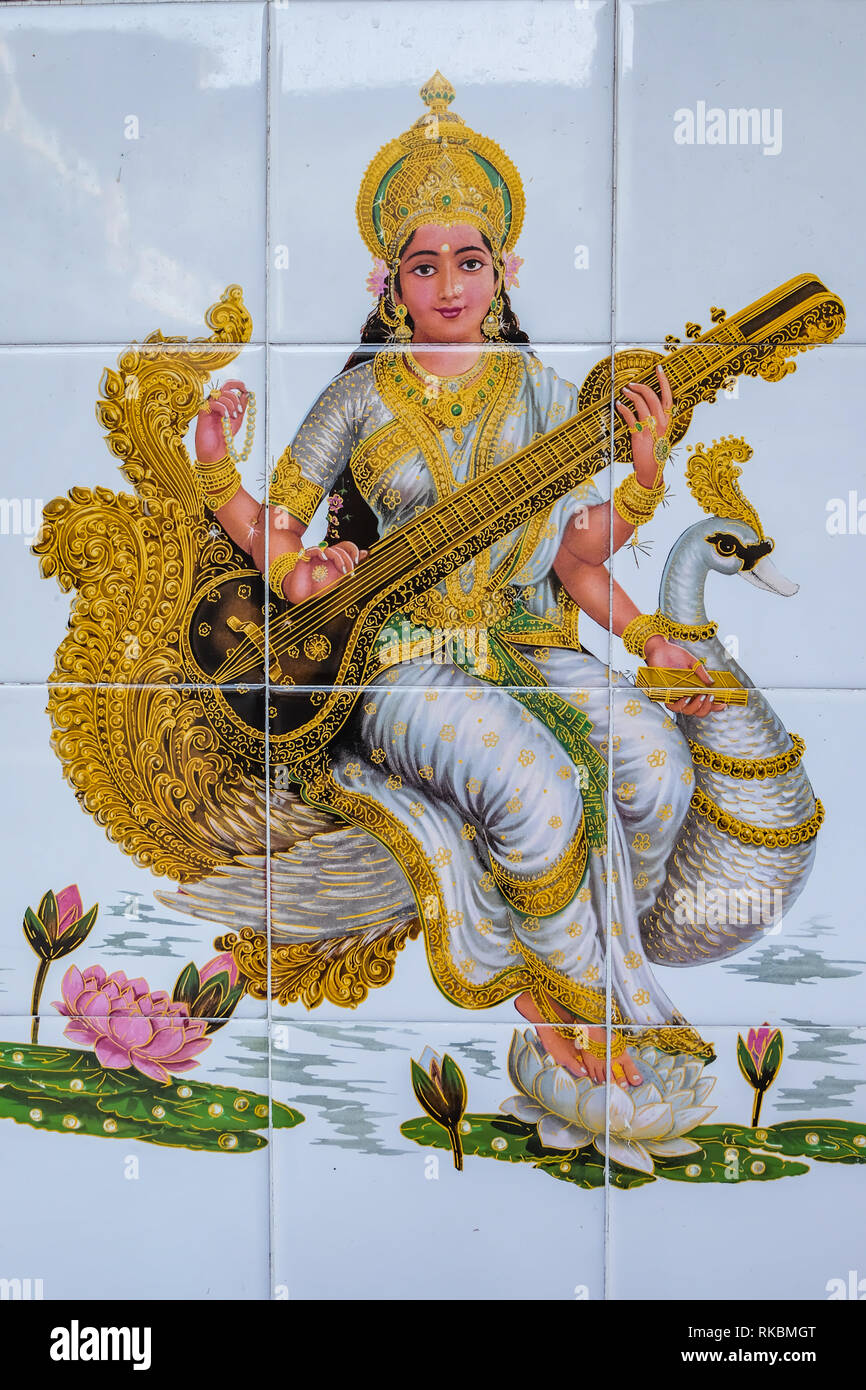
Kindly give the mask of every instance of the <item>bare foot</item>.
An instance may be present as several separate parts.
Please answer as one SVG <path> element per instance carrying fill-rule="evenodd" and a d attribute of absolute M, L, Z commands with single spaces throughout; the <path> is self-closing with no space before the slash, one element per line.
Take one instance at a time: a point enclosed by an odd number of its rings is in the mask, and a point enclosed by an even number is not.
<path fill-rule="evenodd" d="M 610 1071 L 606 1071 L 605 1056 L 597 1057 L 587 1044 L 603 1047 L 607 1038 L 604 1027 L 587 1026 L 568 1014 L 564 1007 L 548 995 L 547 1000 L 550 1008 L 574 1034 L 566 1037 L 554 1024 L 546 1023 L 528 991 L 515 998 L 515 1005 L 519 1013 L 534 1025 L 544 1048 L 556 1062 L 578 1078 L 588 1076 L 595 1084 L 602 1084 L 607 1079 L 619 1085 L 641 1085 L 643 1078 L 631 1058 L 625 1053 L 611 1060 Z"/>

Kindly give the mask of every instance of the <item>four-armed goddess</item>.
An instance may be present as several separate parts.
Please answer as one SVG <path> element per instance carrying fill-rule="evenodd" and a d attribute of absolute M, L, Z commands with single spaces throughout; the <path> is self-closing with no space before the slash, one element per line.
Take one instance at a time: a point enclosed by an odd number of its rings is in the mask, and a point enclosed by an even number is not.
<path fill-rule="evenodd" d="M 694 670 L 705 684 L 711 678 L 610 579 L 605 563 L 652 514 L 661 497 L 672 397 L 660 367 L 657 391 L 633 382 L 616 408 L 630 430 L 633 470 L 606 503 L 591 482 L 582 484 L 420 596 L 409 614 L 411 641 L 395 642 L 393 626 L 382 634 L 379 667 L 371 672 L 349 746 L 332 745 L 330 771 L 342 816 L 371 828 L 397 859 L 416 893 L 432 975 L 445 996 L 464 1008 L 486 1007 L 512 997 L 559 1065 L 600 1082 L 605 1076 L 606 965 L 611 972 L 614 1030 L 610 1047 L 612 1079 L 626 1085 L 641 1080 L 622 1027 L 639 1024 L 647 1041 L 684 1022 L 658 984 L 643 951 L 638 921 L 655 899 L 693 791 L 688 743 L 672 718 L 581 646 L 576 632 L 579 609 L 612 631 L 651 666 Z M 454 92 L 438 72 L 420 93 L 430 111 L 375 156 L 364 177 L 356 206 L 361 233 L 378 264 L 378 300 L 362 331 L 362 346 L 314 403 L 271 477 L 268 513 L 244 488 L 227 453 L 222 421 L 239 430 L 249 397 L 241 381 L 229 381 L 199 415 L 196 432 L 197 477 L 217 521 L 291 604 L 340 583 L 368 554 L 349 539 L 305 549 L 304 533 L 319 503 L 348 468 L 384 538 L 577 412 L 578 389 L 538 360 L 510 305 L 524 204 L 521 178 L 504 152 L 449 110 Z M 629 689 L 630 712 L 611 739 L 612 799 L 607 788 L 609 710 L 616 689 Z M 708 695 L 671 703 L 669 709 L 702 717 L 717 708 Z M 707 1053 L 696 1033 L 682 1029 L 676 1050 Z"/>

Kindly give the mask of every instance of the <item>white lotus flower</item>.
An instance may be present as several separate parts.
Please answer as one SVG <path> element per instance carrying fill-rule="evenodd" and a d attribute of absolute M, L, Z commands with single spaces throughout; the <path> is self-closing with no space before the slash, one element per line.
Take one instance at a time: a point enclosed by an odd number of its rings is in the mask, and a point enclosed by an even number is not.
<path fill-rule="evenodd" d="M 509 1076 L 519 1092 L 499 1106 L 505 1114 L 537 1126 L 540 1142 L 547 1147 L 571 1151 L 592 1143 L 602 1155 L 606 1149 L 611 1161 L 642 1172 L 654 1173 L 654 1157 L 676 1157 L 699 1151 L 699 1145 L 683 1136 L 711 1116 L 716 1106 L 702 1106 L 716 1079 L 703 1077 L 704 1064 L 689 1055 L 670 1055 L 648 1046 L 632 1054 L 644 1080 L 638 1087 L 597 1084 L 586 1078 L 578 1078 L 556 1063 L 541 1047 L 534 1032 L 514 1033 L 508 1059 Z M 606 1106 L 610 1105 L 609 1138 L 605 1140 Z"/>

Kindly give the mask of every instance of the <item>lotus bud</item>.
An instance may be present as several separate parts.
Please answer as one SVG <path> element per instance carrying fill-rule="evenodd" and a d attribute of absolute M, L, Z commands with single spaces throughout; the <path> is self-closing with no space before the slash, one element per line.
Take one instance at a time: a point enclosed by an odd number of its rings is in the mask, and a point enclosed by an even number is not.
<path fill-rule="evenodd" d="M 214 1033 L 227 1022 L 244 992 L 245 982 L 240 980 L 240 972 L 231 952 L 224 952 L 207 963 L 200 969 L 191 961 L 178 976 L 172 995 L 172 1002 L 184 1004 L 191 1018 L 208 1019 L 206 1033 Z"/>
<path fill-rule="evenodd" d="M 85 914 L 77 885 L 70 885 L 56 893 L 50 890 L 43 896 L 36 913 L 29 907 L 25 910 L 23 928 L 25 936 L 32 948 L 43 961 L 49 962 L 63 957 L 78 947 L 86 938 L 94 925 L 99 905 L 95 905 Z"/>
<path fill-rule="evenodd" d="M 73 884 L 62 889 L 56 894 L 50 890 L 43 896 L 35 913 L 29 906 L 25 909 L 23 931 L 26 939 L 39 958 L 32 991 L 31 1006 L 32 1023 L 31 1042 L 38 1042 L 39 1022 L 38 1011 L 49 963 L 69 954 L 85 941 L 93 926 L 98 912 L 98 903 L 85 914 L 79 888 Z"/>
<path fill-rule="evenodd" d="M 755 1097 L 752 1116 L 752 1127 L 758 1126 L 763 1097 L 776 1078 L 783 1059 L 783 1038 L 780 1030 L 771 1028 L 766 1024 L 760 1028 L 749 1030 L 746 1041 L 738 1033 L 737 1048 L 738 1064 L 744 1077 L 755 1091 Z"/>
<path fill-rule="evenodd" d="M 413 1089 L 420 1104 L 429 1116 L 446 1130 L 451 1144 L 455 1169 L 463 1169 L 463 1152 L 459 1129 L 467 1101 L 467 1089 L 465 1079 L 458 1066 L 447 1053 L 441 1058 L 428 1046 L 422 1055 L 420 1064 L 411 1059 L 411 1076 Z"/>

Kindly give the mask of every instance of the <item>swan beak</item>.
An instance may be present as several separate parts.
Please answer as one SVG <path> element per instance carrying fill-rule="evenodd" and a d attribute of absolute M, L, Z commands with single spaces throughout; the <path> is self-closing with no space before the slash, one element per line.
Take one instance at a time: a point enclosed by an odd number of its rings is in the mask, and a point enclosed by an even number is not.
<path fill-rule="evenodd" d="M 767 556 L 763 556 L 750 570 L 740 570 L 740 576 L 760 589 L 774 593 L 780 596 L 791 596 L 797 593 L 800 586 L 783 575 L 770 560 Z"/>

